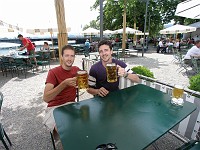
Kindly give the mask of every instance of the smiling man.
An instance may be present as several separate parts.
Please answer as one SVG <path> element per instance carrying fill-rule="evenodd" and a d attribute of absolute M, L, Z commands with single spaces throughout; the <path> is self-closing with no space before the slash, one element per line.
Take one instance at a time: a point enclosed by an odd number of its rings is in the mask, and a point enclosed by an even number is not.
<path fill-rule="evenodd" d="M 119 60 L 113 59 L 112 56 L 113 51 L 112 50 L 112 45 L 110 41 L 102 40 L 98 45 L 99 53 L 101 60 L 92 66 L 89 73 L 89 84 L 90 88 L 88 88 L 88 93 L 92 94 L 93 95 L 98 95 L 102 97 L 103 97 L 110 93 L 108 92 L 114 91 L 119 89 L 119 77 L 118 77 L 116 82 L 113 82 L 111 83 L 107 81 L 106 68 L 106 64 L 113 63 L 115 63 L 117 66 L 118 72 L 118 76 L 124 77 L 129 79 L 133 82 L 139 82 L 139 77 L 130 69 L 129 69 L 125 63 Z"/>
<path fill-rule="evenodd" d="M 46 114 L 44 120 L 44 124 L 52 131 L 54 130 L 55 126 L 55 121 L 53 115 L 53 110 L 57 107 L 68 104 L 72 102 L 75 102 L 76 94 L 76 75 L 78 70 L 80 70 L 77 66 L 72 66 L 74 62 L 75 58 L 75 51 L 73 47 L 69 45 L 67 45 L 62 48 L 62 54 L 61 58 L 63 62 L 62 65 L 57 67 L 50 70 L 49 71 L 46 81 L 46 86 L 45 86 L 43 98 L 46 103 L 48 103 L 47 109 L 46 110 Z"/>

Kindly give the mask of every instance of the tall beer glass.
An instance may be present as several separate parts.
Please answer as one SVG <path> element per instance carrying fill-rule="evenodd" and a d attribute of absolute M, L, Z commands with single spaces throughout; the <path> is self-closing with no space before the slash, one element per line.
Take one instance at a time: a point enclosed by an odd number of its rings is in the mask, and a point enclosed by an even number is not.
<path fill-rule="evenodd" d="M 109 63 L 111 64 L 107 64 L 106 67 L 107 78 L 107 82 L 113 83 L 111 82 L 117 82 L 117 67 L 115 63 Z"/>
<path fill-rule="evenodd" d="M 179 85 L 175 85 L 173 90 L 172 93 L 172 97 L 178 99 L 183 97 L 183 93 L 184 91 L 183 87 Z"/>
<path fill-rule="evenodd" d="M 82 91 L 86 91 L 86 90 L 88 87 L 88 75 L 87 71 L 83 70 L 79 71 L 77 73 L 77 77 L 79 92 L 81 90 Z"/>

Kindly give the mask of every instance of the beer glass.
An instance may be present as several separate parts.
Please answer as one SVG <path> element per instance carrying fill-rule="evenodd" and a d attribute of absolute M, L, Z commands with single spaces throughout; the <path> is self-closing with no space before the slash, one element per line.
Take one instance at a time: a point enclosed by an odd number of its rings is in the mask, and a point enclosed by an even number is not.
<path fill-rule="evenodd" d="M 172 98 L 171 103 L 177 105 L 183 105 L 184 101 L 183 100 L 183 95 L 184 91 L 183 87 L 179 85 L 175 85 L 172 91 Z"/>
<path fill-rule="evenodd" d="M 87 71 L 83 70 L 79 71 L 77 73 L 77 77 L 79 92 L 81 90 L 82 91 L 86 91 L 86 90 L 88 87 L 88 75 Z"/>
<path fill-rule="evenodd" d="M 175 85 L 172 91 L 172 97 L 178 99 L 183 97 L 183 91 L 184 93 L 183 87 L 179 85 Z"/>
<path fill-rule="evenodd" d="M 106 67 L 107 78 L 107 82 L 113 83 L 111 82 L 117 82 L 117 67 L 115 63 L 109 63 L 111 64 L 107 64 Z"/>

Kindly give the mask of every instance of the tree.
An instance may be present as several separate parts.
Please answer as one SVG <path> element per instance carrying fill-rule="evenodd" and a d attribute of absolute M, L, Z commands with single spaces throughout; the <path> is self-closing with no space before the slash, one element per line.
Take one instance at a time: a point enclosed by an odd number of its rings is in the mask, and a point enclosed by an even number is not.
<path fill-rule="evenodd" d="M 90 21 L 89 25 L 85 25 L 83 28 L 83 30 L 85 30 L 90 27 L 95 29 L 99 29 L 100 27 L 99 21 L 97 20 L 93 20 L 91 21 Z"/>
<path fill-rule="evenodd" d="M 151 34 L 153 36 L 157 34 L 159 30 L 163 29 L 163 25 L 172 21 L 173 20 L 177 23 L 187 25 L 191 23 L 197 22 L 199 20 L 194 20 L 181 17 L 175 15 L 177 4 L 185 0 L 149 0 L 148 10 L 148 14 L 147 18 L 151 17 L 150 18 L 150 36 Z M 114 30 L 117 29 L 122 28 L 123 16 L 122 16 L 124 9 L 124 0 L 118 0 L 118 2 L 115 1 L 117 0 L 106 0 L 106 2 L 104 6 L 104 29 Z M 136 22 L 136 24 L 139 30 L 144 31 L 145 9 L 146 0 L 127 0 L 127 7 L 126 5 L 127 13 L 127 26 L 131 27 L 132 29 L 134 26 L 134 22 Z M 99 0 L 96 0 L 94 4 L 91 8 L 92 9 L 98 9 L 99 7 Z M 99 21 L 99 17 L 97 17 L 97 21 Z M 147 19 L 147 27 L 148 25 L 148 21 L 149 19 Z"/>

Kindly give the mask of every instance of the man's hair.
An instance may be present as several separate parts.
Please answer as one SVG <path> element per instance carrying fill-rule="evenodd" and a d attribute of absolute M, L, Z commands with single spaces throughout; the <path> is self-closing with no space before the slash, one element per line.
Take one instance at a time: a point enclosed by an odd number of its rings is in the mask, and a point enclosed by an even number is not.
<path fill-rule="evenodd" d="M 99 42 L 98 47 L 98 48 L 103 45 L 105 45 L 109 46 L 109 47 L 112 51 L 112 43 L 110 41 L 106 40 L 103 40 Z"/>
<path fill-rule="evenodd" d="M 195 43 L 196 44 L 200 43 L 200 40 L 196 40 Z"/>
<path fill-rule="evenodd" d="M 22 33 L 21 35 L 20 33 L 18 36 L 19 39 L 19 37 L 23 37 Z"/>
<path fill-rule="evenodd" d="M 44 42 L 44 44 L 48 45 L 48 42 Z"/>
<path fill-rule="evenodd" d="M 64 47 L 63 45 L 62 52 L 62 57 L 63 55 L 65 50 L 73 50 L 75 54 L 75 50 L 73 46 L 69 45 L 65 45 Z"/>

